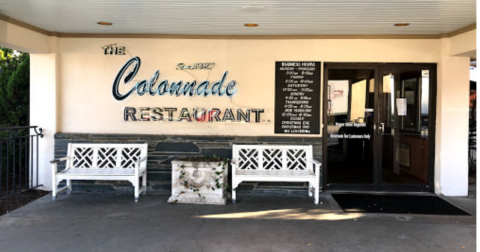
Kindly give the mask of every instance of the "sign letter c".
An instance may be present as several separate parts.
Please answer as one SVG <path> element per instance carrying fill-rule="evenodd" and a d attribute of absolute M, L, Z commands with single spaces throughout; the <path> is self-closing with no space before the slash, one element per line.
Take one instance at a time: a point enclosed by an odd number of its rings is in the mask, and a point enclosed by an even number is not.
<path fill-rule="evenodd" d="M 123 95 L 119 93 L 119 87 L 121 79 L 130 65 L 135 64 L 132 69 L 124 79 L 124 84 L 126 84 L 132 80 L 134 78 L 138 71 L 140 67 L 141 62 L 139 57 L 134 57 L 127 61 L 122 67 L 119 71 L 114 80 L 112 91 L 112 93 L 115 99 L 119 101 L 123 100 L 130 96 L 135 90 L 137 86 L 133 87 L 130 91 Z"/>

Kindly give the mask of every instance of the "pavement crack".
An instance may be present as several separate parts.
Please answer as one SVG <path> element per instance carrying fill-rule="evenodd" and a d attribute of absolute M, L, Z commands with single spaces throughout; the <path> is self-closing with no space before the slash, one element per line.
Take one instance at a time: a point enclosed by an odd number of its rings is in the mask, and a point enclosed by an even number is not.
<path fill-rule="evenodd" d="M 435 249 L 431 247 L 427 244 L 422 241 L 416 237 L 415 236 L 411 236 L 411 237 L 419 242 L 428 248 L 433 251 L 437 251 Z"/>

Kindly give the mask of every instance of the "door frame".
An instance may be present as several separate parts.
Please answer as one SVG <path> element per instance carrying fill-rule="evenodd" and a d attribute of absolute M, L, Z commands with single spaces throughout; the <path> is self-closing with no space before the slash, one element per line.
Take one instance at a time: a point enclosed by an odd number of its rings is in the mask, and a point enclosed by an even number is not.
<path fill-rule="evenodd" d="M 322 125 L 322 182 L 324 190 L 333 191 L 337 190 L 342 191 L 374 191 L 397 192 L 433 192 L 434 188 L 433 183 L 434 179 L 435 135 L 437 84 L 437 63 L 355 63 L 349 62 L 345 63 L 339 62 L 324 62 L 323 84 Z M 427 178 L 428 180 L 426 185 L 416 185 L 382 184 L 382 171 L 380 168 L 382 157 L 382 153 L 378 151 L 382 144 L 382 139 L 377 133 L 373 140 L 373 150 L 376 154 L 373 161 L 373 184 L 335 184 L 327 185 L 328 171 L 327 138 L 328 137 L 327 126 L 328 118 L 327 114 L 328 104 L 328 73 L 329 69 L 369 69 L 374 70 L 375 85 L 379 85 L 375 89 L 374 95 L 375 99 L 374 103 L 375 109 L 374 117 L 375 133 L 378 128 L 380 119 L 379 106 L 380 99 L 379 98 L 380 94 L 379 87 L 383 87 L 383 79 L 381 76 L 384 70 L 394 70 L 413 69 L 421 68 L 430 70 L 429 79 L 429 97 L 428 156 Z"/>

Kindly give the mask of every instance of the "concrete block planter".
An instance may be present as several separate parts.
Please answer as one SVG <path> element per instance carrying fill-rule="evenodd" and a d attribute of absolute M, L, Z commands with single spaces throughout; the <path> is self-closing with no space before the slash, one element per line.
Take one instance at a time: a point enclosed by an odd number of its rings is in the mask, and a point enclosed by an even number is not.
<path fill-rule="evenodd" d="M 227 200 L 227 196 L 225 192 L 227 187 L 228 167 L 228 161 L 227 159 L 198 157 L 196 158 L 185 158 L 172 161 L 172 195 L 167 202 L 172 203 L 182 203 L 205 204 L 225 205 Z M 208 161 L 200 161 L 203 159 Z"/>

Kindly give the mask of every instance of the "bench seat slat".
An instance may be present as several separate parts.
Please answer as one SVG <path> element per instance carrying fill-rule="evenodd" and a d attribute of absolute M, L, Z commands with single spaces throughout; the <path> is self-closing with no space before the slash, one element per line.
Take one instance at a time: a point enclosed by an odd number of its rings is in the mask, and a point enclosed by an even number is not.
<path fill-rule="evenodd" d="M 315 174 L 308 170 L 237 170 L 236 176 L 253 176 L 284 177 L 308 177 L 310 178 L 315 177 Z"/>
<path fill-rule="evenodd" d="M 69 169 L 62 171 L 58 172 L 58 175 L 71 175 L 80 176 L 85 175 L 83 176 L 100 175 L 125 175 L 132 176 L 135 174 L 135 170 L 126 168 L 121 169 L 109 168 L 86 168 L 80 169 L 76 168 L 74 169 Z M 144 168 L 143 170 L 140 170 L 140 172 L 143 172 Z"/>

